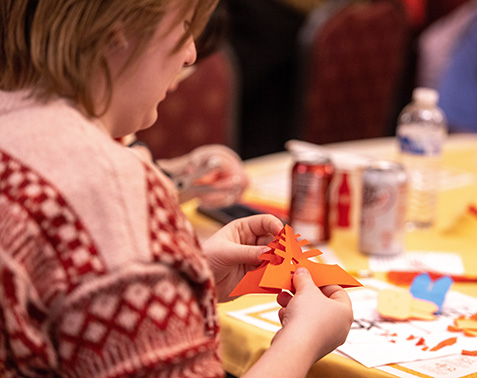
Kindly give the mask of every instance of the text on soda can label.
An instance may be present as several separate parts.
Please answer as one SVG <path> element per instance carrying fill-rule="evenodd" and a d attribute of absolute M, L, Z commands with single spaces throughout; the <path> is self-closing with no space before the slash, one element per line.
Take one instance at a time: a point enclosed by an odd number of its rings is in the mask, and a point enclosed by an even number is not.
<path fill-rule="evenodd" d="M 405 220 L 407 193 L 407 177 L 405 169 L 401 164 L 389 161 L 377 161 L 364 169 L 362 177 L 362 198 L 359 234 L 359 248 L 361 252 L 371 255 L 395 255 L 404 252 Z"/>
<path fill-rule="evenodd" d="M 330 185 L 334 171 L 334 167 L 330 159 L 322 155 L 316 155 L 314 156 L 296 156 L 294 165 L 292 171 L 290 208 L 289 215 L 289 222 L 295 231 L 302 235 L 306 235 L 306 239 L 313 244 L 318 244 L 330 240 L 330 226 L 329 222 L 330 204 Z"/>

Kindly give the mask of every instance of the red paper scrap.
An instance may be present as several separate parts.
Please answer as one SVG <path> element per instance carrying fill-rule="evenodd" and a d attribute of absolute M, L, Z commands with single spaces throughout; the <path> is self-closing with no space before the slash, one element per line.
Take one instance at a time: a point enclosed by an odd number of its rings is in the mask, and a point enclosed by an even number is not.
<path fill-rule="evenodd" d="M 319 249 L 314 249 L 304 252 L 300 248 L 310 243 L 306 239 L 300 240 L 296 240 L 302 235 L 294 234 L 292 227 L 286 225 L 268 246 L 272 250 L 262 254 L 259 258 L 265 261 L 256 269 L 248 272 L 242 279 L 229 296 L 236 296 L 253 293 L 278 293 L 285 289 L 294 292 L 292 281 L 292 275 L 299 266 L 307 268 L 310 273 L 315 284 L 318 287 L 335 284 L 345 287 L 363 286 L 357 280 L 337 265 L 329 265 L 311 261 L 310 258 L 323 254 Z"/>
<path fill-rule="evenodd" d="M 416 346 L 423 345 L 425 345 L 425 341 L 424 338 L 421 337 L 416 344 Z"/>

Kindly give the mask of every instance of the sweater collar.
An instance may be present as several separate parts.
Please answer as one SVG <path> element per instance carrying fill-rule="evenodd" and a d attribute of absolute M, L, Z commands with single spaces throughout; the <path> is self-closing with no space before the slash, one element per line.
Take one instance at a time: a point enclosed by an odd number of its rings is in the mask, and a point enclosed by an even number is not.
<path fill-rule="evenodd" d="M 19 110 L 23 108 L 29 107 L 38 102 L 30 94 L 31 92 L 27 90 L 20 90 L 16 91 L 0 91 L 0 115 L 8 113 L 14 111 Z"/>

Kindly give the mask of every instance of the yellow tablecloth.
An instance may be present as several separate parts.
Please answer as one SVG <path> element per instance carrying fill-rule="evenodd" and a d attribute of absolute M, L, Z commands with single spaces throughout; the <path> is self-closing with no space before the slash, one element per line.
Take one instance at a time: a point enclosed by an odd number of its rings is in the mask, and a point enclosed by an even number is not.
<path fill-rule="evenodd" d="M 468 211 L 468 206 L 473 203 L 477 203 L 477 135 L 455 135 L 448 139 L 444 154 L 444 170 L 455 173 L 457 178 L 472 178 L 463 186 L 458 186 L 441 192 L 439 200 L 439 220 L 435 229 L 406 233 L 406 250 L 450 251 L 459 253 L 462 257 L 466 273 L 477 276 L 477 216 Z M 236 376 L 242 376 L 268 347 L 273 336 L 272 332 L 264 330 L 228 316 L 228 312 L 275 300 L 274 295 L 246 295 L 232 302 L 218 305 L 222 331 L 224 365 L 227 371 Z M 291 159 L 286 152 L 246 161 L 247 169 L 252 181 L 251 192 L 247 193 L 247 199 L 284 207 L 288 205 L 283 198 L 261 197 L 255 189 L 261 182 L 274 173 L 287 175 L 291 167 Z M 390 377 L 391 375 L 376 369 L 369 369 L 350 359 L 334 354 L 330 354 L 315 364 L 309 373 L 308 377 Z M 351 230 L 334 230 L 329 246 L 350 271 L 368 268 L 368 257 L 357 250 L 357 229 Z M 329 147 L 364 152 L 373 157 L 392 159 L 396 157 L 393 138 L 337 144 Z M 185 209 L 202 238 L 210 235 L 219 225 L 194 212 L 194 204 L 188 204 Z M 452 289 L 477 297 L 477 283 L 454 283 Z M 385 279 L 384 274 L 377 274 L 376 278 Z"/>

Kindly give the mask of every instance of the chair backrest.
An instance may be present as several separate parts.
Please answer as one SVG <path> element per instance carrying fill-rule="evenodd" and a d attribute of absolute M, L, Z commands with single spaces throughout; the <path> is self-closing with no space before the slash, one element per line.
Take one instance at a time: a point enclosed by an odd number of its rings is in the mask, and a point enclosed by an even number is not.
<path fill-rule="evenodd" d="M 428 18 L 428 24 L 430 24 L 442 17 L 450 13 L 457 8 L 470 0 L 427 0 Z"/>
<path fill-rule="evenodd" d="M 196 64 L 196 71 L 178 85 L 177 89 L 173 92 L 168 94 L 165 100 L 158 105 L 158 118 L 153 126 L 137 133 L 138 139 L 148 144 L 155 158 L 172 158 L 189 152 L 193 149 L 205 144 L 222 144 L 236 150 L 237 139 L 236 135 L 237 81 L 237 72 L 231 51 L 222 49 Z"/>
<path fill-rule="evenodd" d="M 342 1 L 335 0 L 325 7 L 317 8 L 311 15 L 303 30 L 300 43 L 302 48 L 300 83 L 297 93 L 298 103 L 297 107 L 296 126 L 300 131 L 301 138 L 307 141 L 320 144 L 359 139 L 378 137 L 389 135 L 397 105 L 399 82 L 403 76 L 409 49 L 410 29 L 401 3 L 390 0 L 380 0 L 364 2 Z"/>

